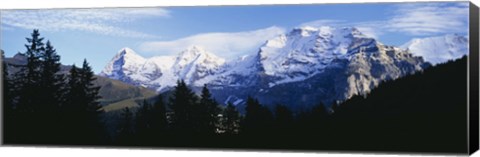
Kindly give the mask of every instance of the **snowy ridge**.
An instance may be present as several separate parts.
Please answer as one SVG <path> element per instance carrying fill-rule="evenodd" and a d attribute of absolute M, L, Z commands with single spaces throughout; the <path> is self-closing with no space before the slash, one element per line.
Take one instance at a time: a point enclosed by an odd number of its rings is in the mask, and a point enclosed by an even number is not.
<path fill-rule="evenodd" d="M 218 57 L 197 46 L 192 46 L 179 54 L 178 56 L 157 56 L 146 59 L 137 54 L 130 48 L 122 48 L 117 54 L 107 65 L 99 75 L 119 80 L 135 85 L 139 85 L 157 89 L 157 91 L 164 91 L 169 87 L 173 87 L 176 83 L 177 80 L 182 79 L 186 80 L 189 84 L 197 80 L 213 73 L 225 62 L 224 59 Z"/>
<path fill-rule="evenodd" d="M 468 40 L 465 36 L 461 36 L 456 34 L 448 34 L 448 35 L 432 37 L 411 39 L 412 40 L 401 46 L 401 48 L 407 49 L 413 54 L 417 56 L 421 56 L 427 61 L 433 64 L 436 64 L 446 62 L 449 60 L 456 59 L 460 58 L 468 53 Z"/>
<path fill-rule="evenodd" d="M 210 75 L 198 81 L 194 86 L 199 86 L 205 84 L 210 84 L 220 86 L 227 86 L 238 87 L 252 84 L 254 80 L 250 78 L 256 76 L 254 75 L 260 71 L 256 65 L 257 60 L 257 56 L 247 55 L 248 56 L 243 56 L 231 61 L 226 63 L 217 71 L 216 75 Z"/>
<path fill-rule="evenodd" d="M 191 83 L 197 80 L 213 74 L 226 62 L 223 58 L 218 57 L 211 53 L 209 53 L 203 48 L 197 46 L 193 46 L 182 52 L 180 54 L 176 59 L 174 66 L 172 67 L 175 72 L 175 74 L 179 76 L 179 78 L 188 78 L 184 81 Z"/>
<path fill-rule="evenodd" d="M 116 79 L 120 79 L 125 76 L 128 75 L 132 75 L 142 67 L 142 65 L 146 60 L 131 49 L 129 48 L 124 48 L 119 51 L 111 61 L 105 68 L 102 72 L 102 73 L 111 78 Z"/>
<path fill-rule="evenodd" d="M 267 41 L 265 45 L 260 48 L 260 60 L 266 75 L 272 76 L 277 78 L 277 81 L 270 83 L 270 87 L 279 84 L 291 82 L 301 81 L 310 77 L 322 71 L 325 67 L 329 65 L 332 60 L 340 58 L 346 58 L 348 51 L 363 44 L 363 45 L 375 42 L 375 40 L 364 35 L 355 28 L 351 27 L 340 28 L 336 28 L 324 26 L 317 28 L 307 27 L 295 28 L 289 33 Z"/>

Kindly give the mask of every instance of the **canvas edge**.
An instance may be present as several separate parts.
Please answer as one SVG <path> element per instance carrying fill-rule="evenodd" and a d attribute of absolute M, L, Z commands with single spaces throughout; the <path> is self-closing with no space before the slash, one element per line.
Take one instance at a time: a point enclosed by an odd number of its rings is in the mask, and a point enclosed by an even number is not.
<path fill-rule="evenodd" d="M 469 96 L 468 115 L 468 151 L 470 155 L 476 152 L 479 148 L 479 86 L 479 25 L 479 8 L 474 3 L 470 2 L 469 29 L 469 54 L 469 61 L 468 65 L 469 73 L 468 81 L 469 85 L 469 91 L 468 98 Z"/>

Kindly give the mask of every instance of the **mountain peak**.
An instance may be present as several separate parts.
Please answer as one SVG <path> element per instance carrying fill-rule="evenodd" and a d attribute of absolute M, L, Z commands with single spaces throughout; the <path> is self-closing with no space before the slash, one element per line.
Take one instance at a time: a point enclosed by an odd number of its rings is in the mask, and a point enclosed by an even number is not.
<path fill-rule="evenodd" d="M 193 45 L 195 46 L 191 46 L 184 50 L 185 51 L 180 52 L 180 54 L 178 56 L 183 58 L 188 57 L 194 57 L 200 55 L 209 53 L 203 48 L 204 47 Z"/>
<path fill-rule="evenodd" d="M 468 43 L 468 36 L 464 36 L 456 33 L 452 34 L 449 34 L 445 35 L 446 40 L 450 40 L 451 42 L 464 43 Z"/>
<path fill-rule="evenodd" d="M 206 51 L 203 47 L 195 45 L 188 47 L 187 50 L 192 51 L 200 51 L 198 52 L 202 51 Z"/>
<path fill-rule="evenodd" d="M 123 62 L 129 62 L 131 61 L 136 62 L 144 62 L 145 60 L 145 58 L 144 58 L 138 54 L 132 49 L 127 47 L 125 47 L 120 50 L 114 59 L 115 60 L 121 59 L 125 61 Z"/>
<path fill-rule="evenodd" d="M 18 52 L 17 54 L 16 54 L 11 58 L 8 57 L 4 58 L 4 61 L 7 63 L 17 65 L 26 65 L 28 61 L 27 62 L 27 58 L 26 54 Z"/>
<path fill-rule="evenodd" d="M 313 35 L 311 34 L 318 31 L 318 28 L 316 28 L 308 26 L 304 26 L 302 27 L 297 27 L 292 29 L 287 35 L 290 36 L 300 35 L 301 36 L 308 36 Z"/>
<path fill-rule="evenodd" d="M 203 78 L 217 70 L 219 67 L 225 63 L 225 60 L 207 51 L 203 47 L 197 46 L 191 46 L 185 50 L 180 53 L 177 57 L 173 66 L 172 67 L 173 73 L 180 78 L 185 80 L 188 84 L 196 80 Z"/>
<path fill-rule="evenodd" d="M 207 51 L 207 50 L 200 46 L 190 46 L 179 54 L 177 57 L 177 63 L 181 64 L 185 64 L 191 62 L 192 62 L 198 59 L 202 60 L 206 60 L 210 62 L 215 62 L 223 65 L 224 59 L 219 57 L 214 54 Z"/>
<path fill-rule="evenodd" d="M 139 55 L 133 50 L 127 47 L 125 47 L 118 51 L 118 52 L 115 56 L 107 65 L 101 73 L 102 76 L 110 76 L 110 74 L 112 78 L 122 77 L 125 73 L 131 73 L 132 71 L 136 71 L 145 61 L 146 59 Z"/>
<path fill-rule="evenodd" d="M 349 36 L 349 35 L 357 37 L 366 37 L 360 30 L 355 27 L 342 27 L 322 26 L 317 27 L 307 26 L 303 26 L 301 27 L 297 27 L 292 29 L 287 35 L 291 36 L 298 35 L 305 37 L 312 35 L 327 36 L 336 35 L 336 34 L 344 36 Z"/>
<path fill-rule="evenodd" d="M 464 36 L 457 34 L 447 34 L 447 35 L 413 39 L 400 47 L 408 50 L 413 54 L 418 56 L 422 56 L 425 60 L 433 64 L 442 63 L 452 59 L 456 59 L 468 54 L 468 38 Z"/>
<path fill-rule="evenodd" d="M 123 47 L 125 48 L 120 49 L 117 54 L 117 56 L 133 55 L 138 56 L 139 56 L 134 50 L 128 47 Z"/>
<path fill-rule="evenodd" d="M 377 43 L 374 39 L 366 37 L 356 27 L 346 27 L 338 28 L 329 26 L 313 27 L 306 26 L 292 29 L 292 31 L 286 34 L 267 41 L 260 49 L 259 54 L 259 58 L 264 70 L 267 75 L 276 76 L 281 75 L 290 80 L 297 77 L 297 75 L 295 76 L 291 75 L 292 71 L 298 72 L 299 76 L 310 75 L 320 71 L 323 67 L 336 58 L 344 58 L 350 56 L 349 52 L 358 52 L 353 50 L 360 47 L 371 47 L 376 45 Z M 303 65 L 311 65 L 307 69 Z"/>
<path fill-rule="evenodd" d="M 16 53 L 13 57 L 13 59 L 21 61 L 27 62 L 27 56 L 25 54 L 18 52 L 20 53 Z"/>

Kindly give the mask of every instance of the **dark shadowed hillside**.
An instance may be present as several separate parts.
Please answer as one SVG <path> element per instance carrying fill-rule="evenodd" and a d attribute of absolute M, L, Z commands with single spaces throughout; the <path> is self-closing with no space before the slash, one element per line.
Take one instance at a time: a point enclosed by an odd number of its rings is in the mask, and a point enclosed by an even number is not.
<path fill-rule="evenodd" d="M 423 72 L 405 77 L 394 81 L 390 81 L 382 84 L 365 97 L 361 96 L 357 96 L 341 104 L 334 115 L 332 122 L 338 123 L 332 126 L 332 130 L 337 130 L 341 137 L 354 141 L 350 144 L 361 146 L 368 150 L 417 151 L 466 152 L 467 142 L 467 56 L 463 58 L 433 67 L 428 69 Z"/>

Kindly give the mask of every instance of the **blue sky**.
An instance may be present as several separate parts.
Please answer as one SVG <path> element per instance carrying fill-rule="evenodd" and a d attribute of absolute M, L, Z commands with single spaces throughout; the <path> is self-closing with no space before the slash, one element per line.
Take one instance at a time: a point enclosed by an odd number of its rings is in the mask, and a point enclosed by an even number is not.
<path fill-rule="evenodd" d="M 22 10 L 10 10 L 1 12 L 1 37 L 0 46 L 9 58 L 18 52 L 25 52 L 25 37 L 28 37 L 34 28 L 39 28 L 42 36 L 51 41 L 61 56 L 61 63 L 66 64 L 80 64 L 85 57 L 91 64 L 95 72 L 99 73 L 110 60 L 122 47 L 130 47 L 142 56 L 147 57 L 158 55 L 174 55 L 192 45 L 200 45 L 209 51 L 227 59 L 233 59 L 242 55 L 255 53 L 257 48 L 268 39 L 290 30 L 295 27 L 312 26 L 356 27 L 365 34 L 375 37 L 385 44 L 399 46 L 413 38 L 442 35 L 452 33 L 467 35 L 468 31 L 468 2 L 442 3 L 429 3 L 385 3 L 351 4 L 295 5 L 226 6 L 192 7 L 134 8 L 87 9 Z"/>

